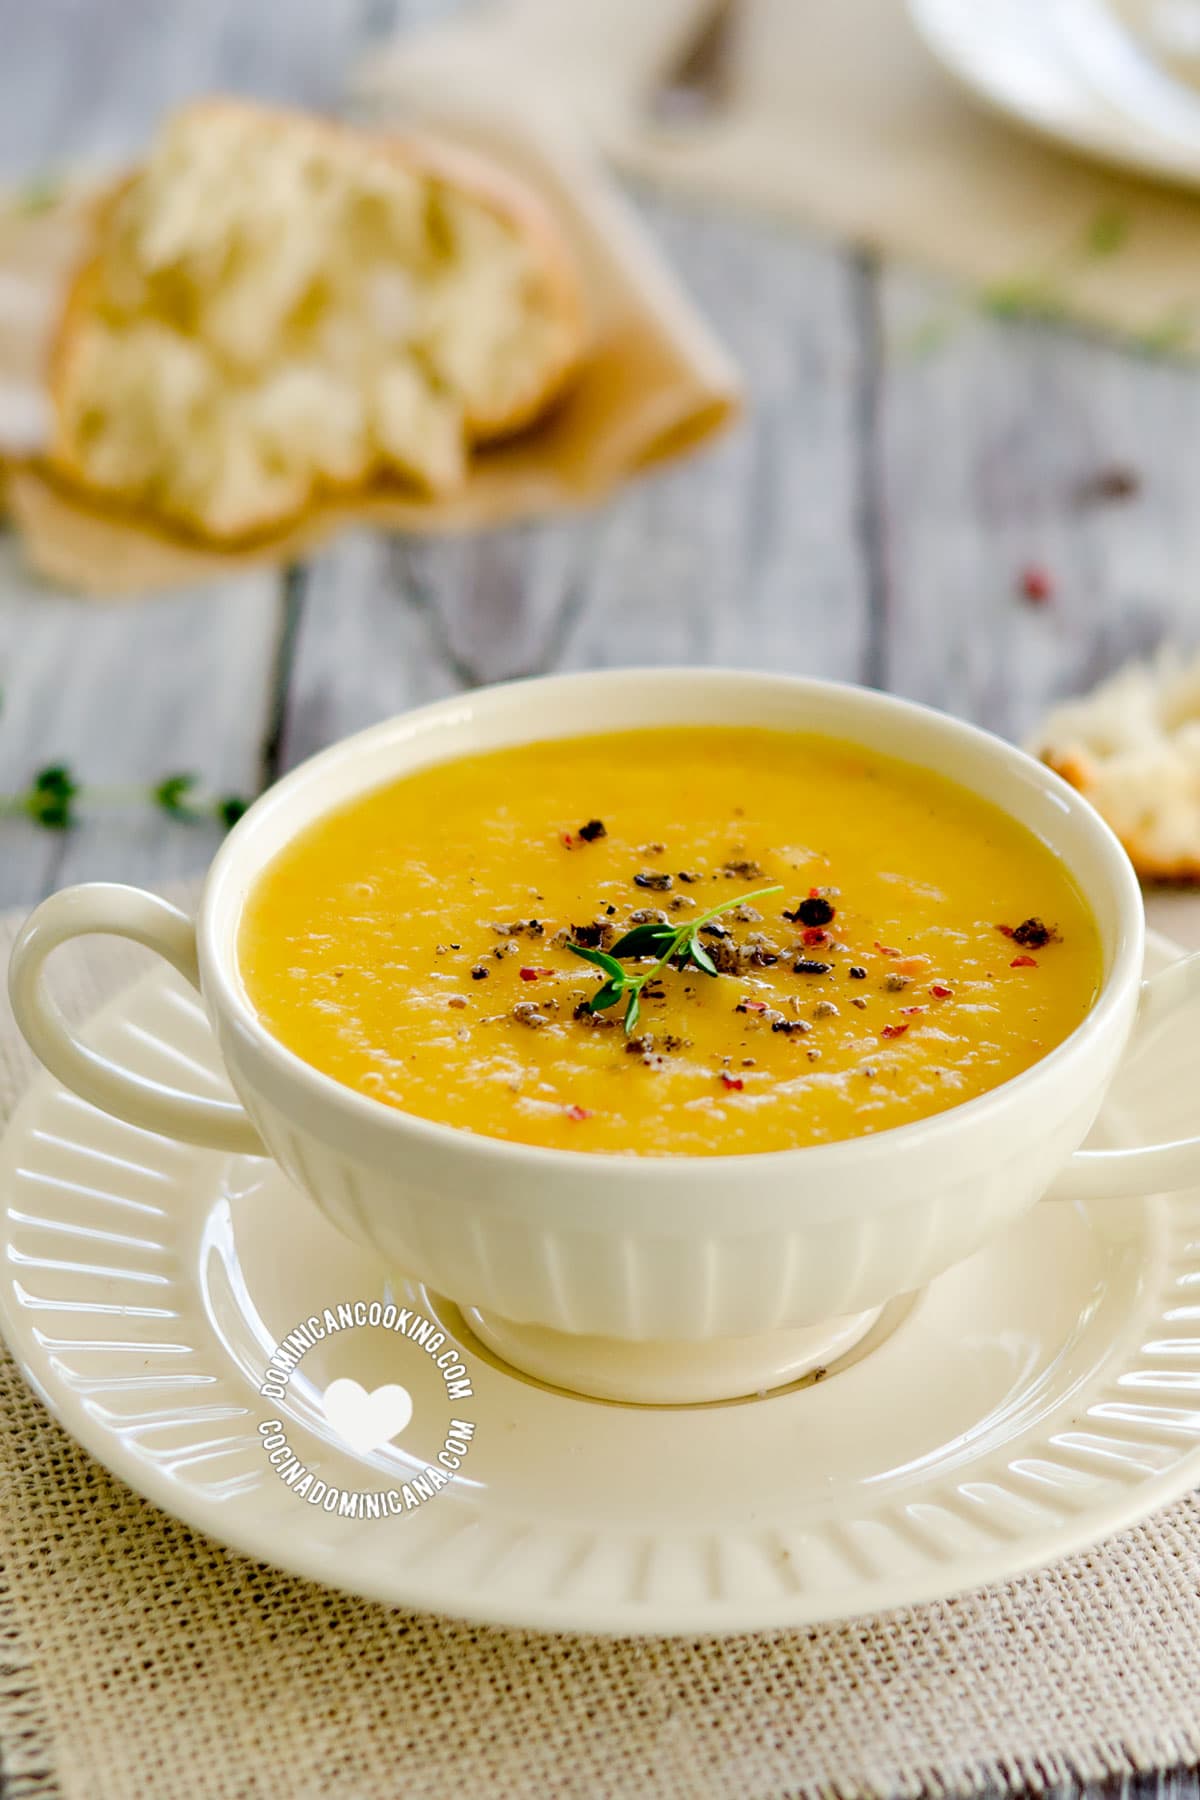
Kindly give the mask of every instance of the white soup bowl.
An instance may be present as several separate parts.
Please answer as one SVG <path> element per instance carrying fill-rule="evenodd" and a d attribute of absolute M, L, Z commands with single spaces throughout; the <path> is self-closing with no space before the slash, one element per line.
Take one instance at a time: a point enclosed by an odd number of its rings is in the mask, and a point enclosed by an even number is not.
<path fill-rule="evenodd" d="M 921 1287 L 1040 1201 L 1136 1194 L 1187 1185 L 1200 1178 L 1200 1140 L 1125 1151 L 1079 1151 L 1134 1031 L 1200 989 L 1200 955 L 1142 982 L 1144 918 L 1139 886 L 1123 849 L 1092 807 L 1047 769 L 996 737 L 917 705 L 854 687 L 750 672 L 654 669 L 569 675 L 487 689 L 424 707 L 341 742 L 289 774 L 247 811 L 213 862 L 194 922 L 159 898 L 137 889 L 99 883 L 60 891 L 34 910 L 13 951 L 9 982 L 17 1023 L 37 1055 L 60 1080 L 99 1107 L 146 1129 L 229 1152 L 271 1155 L 339 1228 L 458 1307 L 475 1336 L 511 1363 L 545 1380 L 607 1397 L 668 1403 L 752 1392 L 826 1364 L 870 1328 L 882 1304 Z M 750 726 L 828 734 L 944 773 L 1017 820 L 1050 847 L 1090 900 L 1103 946 L 1103 985 L 1088 1017 L 1065 1041 L 1012 1081 L 923 1121 L 829 1145 L 742 1156 L 647 1158 L 558 1151 L 494 1139 L 408 1115 L 336 1082 L 288 1051 L 259 1020 L 237 964 L 238 924 L 264 865 L 314 819 L 365 791 L 431 763 L 512 744 L 592 732 L 665 725 Z M 239 1105 L 167 1090 L 114 1066 L 72 1035 L 44 988 L 43 961 L 64 940 L 92 932 L 122 934 L 158 951 L 201 991 Z"/>

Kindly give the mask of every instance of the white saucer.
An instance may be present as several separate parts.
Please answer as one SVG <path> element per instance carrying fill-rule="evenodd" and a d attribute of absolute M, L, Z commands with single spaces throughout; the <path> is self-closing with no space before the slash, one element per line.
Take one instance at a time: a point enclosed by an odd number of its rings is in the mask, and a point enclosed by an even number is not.
<path fill-rule="evenodd" d="M 1124 33 L 1119 18 L 1103 0 L 913 0 L 907 2 L 916 29 L 948 72 L 979 99 L 1034 131 L 1096 159 L 1188 185 L 1200 185 L 1200 95 Z"/>
<path fill-rule="evenodd" d="M 1200 1482 L 1200 1193 L 1074 1208 L 1048 1205 L 919 1295 L 887 1307 L 868 1339 L 822 1379 L 737 1403 L 666 1408 L 583 1400 L 510 1373 L 475 1339 L 453 1307 L 386 1273 L 330 1227 L 270 1164 L 191 1150 L 108 1120 L 42 1076 L 16 1112 L 0 1152 L 5 1249 L 0 1322 L 24 1373 L 68 1431 L 137 1491 L 230 1547 L 312 1578 L 393 1603 L 477 1620 L 566 1631 L 697 1634 L 792 1626 L 932 1599 L 1015 1575 L 1128 1525 Z M 277 1401 L 257 1393 L 271 1346 L 306 1316 L 338 1302 L 386 1298 L 431 1316 L 462 1351 L 474 1391 L 452 1407 L 478 1428 L 459 1474 L 414 1511 L 371 1519 L 332 1516 L 290 1490 L 269 1463 L 258 1426 L 278 1418 L 291 1448 L 320 1480 L 349 1491 L 399 1486 L 438 1455 L 446 1426 L 447 1396 L 434 1360 L 386 1329 L 341 1331 L 310 1349 Z M 220 1085 L 199 1003 L 168 973 L 143 979 L 93 1020 L 90 1040 L 146 1074 Z M 1195 1129 L 1194 1018 L 1179 1014 L 1125 1073 L 1099 1136 L 1110 1143 Z M 337 1437 L 321 1411 L 321 1392 L 338 1376 L 409 1387 L 414 1414 L 395 1442 L 359 1456 Z M 1178 953 L 1158 939 L 1149 953 L 1158 966 Z"/>

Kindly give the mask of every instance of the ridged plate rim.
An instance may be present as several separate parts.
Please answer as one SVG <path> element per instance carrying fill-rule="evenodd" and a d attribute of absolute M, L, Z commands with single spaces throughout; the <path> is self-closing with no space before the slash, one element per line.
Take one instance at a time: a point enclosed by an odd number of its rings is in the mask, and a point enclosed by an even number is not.
<path fill-rule="evenodd" d="M 828 1553 L 843 1563 L 845 1579 L 812 1590 L 779 1562 L 776 1592 L 738 1597 L 695 1590 L 670 1599 L 638 1600 L 640 1559 L 654 1552 L 634 1531 L 609 1543 L 595 1530 L 556 1524 L 563 1550 L 553 1579 L 544 1521 L 532 1516 L 519 1526 L 459 1509 L 448 1536 L 433 1529 L 414 1541 L 417 1558 L 364 1557 L 338 1520 L 303 1506 L 281 1490 L 274 1505 L 257 1489 L 220 1498 L 134 1455 L 62 1377 L 20 1297 L 10 1192 L 18 1159 L 37 1169 L 39 1124 L 61 1100 L 63 1089 L 43 1072 L 14 1111 L 0 1149 L 0 1181 L 4 1188 L 5 1277 L 0 1286 L 0 1327 L 24 1376 L 65 1430 L 114 1475 L 163 1510 L 241 1554 L 325 1584 L 384 1602 L 488 1624 L 557 1631 L 624 1635 L 712 1635 L 805 1626 L 939 1600 L 1041 1567 L 1132 1525 L 1200 1483 L 1200 1407 L 1181 1428 L 1179 1406 L 1161 1405 L 1162 1421 L 1142 1439 L 1142 1448 L 1162 1455 L 1165 1445 L 1181 1447 L 1172 1465 L 1113 1486 L 1092 1477 L 1100 1493 L 1024 1534 L 999 1538 L 992 1547 L 937 1553 L 921 1544 L 921 1527 L 909 1517 L 914 1505 L 936 1505 L 946 1479 L 873 1516 L 828 1518 L 822 1526 Z M 1092 1371 L 1077 1389 L 1076 1416 L 1038 1419 L 1001 1448 L 1010 1468 L 1016 1460 L 1055 1463 L 1054 1435 L 1083 1422 L 1120 1381 L 1165 1374 L 1168 1395 L 1200 1394 L 1200 1319 L 1189 1346 L 1178 1330 L 1180 1285 L 1200 1284 L 1200 1190 L 1144 1202 L 1148 1254 L 1136 1325 L 1138 1349 L 1123 1363 Z M 215 1359 L 204 1412 L 222 1404 L 249 1415 L 252 1392 L 205 1314 L 198 1283 L 188 1284 L 186 1257 L 171 1288 L 199 1351 Z M 173 976 L 153 970 L 96 1012 L 84 1034 L 98 1044 L 161 1014 L 163 991 L 173 992 L 170 1011 L 183 1018 Z M 627 1578 L 606 1600 L 572 1598 L 570 1572 L 595 1552 L 608 1553 L 620 1549 Z M 718 1557 L 756 1556 L 760 1574 L 773 1563 L 772 1530 L 745 1520 L 715 1544 Z M 202 1157 L 211 1175 L 215 1158 L 138 1132 L 144 1151 L 170 1179 Z M 80 1129 L 73 1151 L 103 1156 L 104 1133 L 129 1133 L 72 1098 Z M 903 1572 L 891 1575 L 863 1545 L 887 1529 L 905 1536 Z M 514 1578 L 513 1558 L 532 1548 L 544 1574 L 540 1584 Z M 97 1272 L 82 1267 L 76 1312 L 99 1300 Z M 1147 961 L 1163 965 L 1183 952 L 1151 933 Z M 1172 1341 L 1168 1369 L 1148 1361 L 1142 1345 Z M 180 1230 L 170 1209 L 163 1212 L 162 1251 L 178 1243 Z M 473 1550 L 469 1575 L 461 1556 L 439 1556 L 449 1543 Z M 1121 1439 L 1137 1447 L 1139 1427 L 1125 1424 Z M 795 1527 L 806 1537 L 819 1529 L 807 1518 Z M 955 1492 L 973 1473 L 968 1464 L 959 1471 Z M 679 1548 L 663 1533 L 658 1548 Z M 218 1082 L 213 1051 L 209 1079 Z M 991 1473 L 986 1456 L 976 1473 Z"/>

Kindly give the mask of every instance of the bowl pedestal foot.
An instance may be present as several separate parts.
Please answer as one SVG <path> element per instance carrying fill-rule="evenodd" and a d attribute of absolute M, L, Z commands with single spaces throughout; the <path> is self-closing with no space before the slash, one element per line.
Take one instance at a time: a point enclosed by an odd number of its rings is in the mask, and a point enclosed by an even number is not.
<path fill-rule="evenodd" d="M 871 1330 L 883 1309 L 877 1308 L 807 1326 L 740 1338 L 689 1341 L 637 1340 L 566 1333 L 537 1325 L 523 1324 L 474 1308 L 462 1308 L 462 1316 L 481 1343 L 514 1368 L 548 1384 L 594 1398 L 646 1405 L 679 1405 L 745 1398 L 788 1385 L 844 1356 Z"/>

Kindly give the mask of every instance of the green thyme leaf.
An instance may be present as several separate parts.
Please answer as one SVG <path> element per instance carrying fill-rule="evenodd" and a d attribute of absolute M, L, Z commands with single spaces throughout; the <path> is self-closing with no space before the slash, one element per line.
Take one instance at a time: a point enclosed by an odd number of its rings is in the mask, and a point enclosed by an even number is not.
<path fill-rule="evenodd" d="M 706 948 L 698 942 L 697 932 L 713 918 L 747 901 L 783 891 L 780 883 L 748 893 L 736 894 L 675 927 L 661 921 L 649 921 L 626 932 L 608 952 L 571 942 L 566 947 L 580 958 L 602 969 L 608 977 L 586 1003 L 592 1011 L 604 1010 L 626 997 L 624 1031 L 632 1036 L 639 1020 L 642 993 L 670 964 L 685 969 L 689 964 L 714 977 L 720 973 Z M 621 966 L 621 957 L 631 960 L 655 959 L 639 975 Z M 661 997 L 661 990 L 655 990 L 655 997 Z"/>
<path fill-rule="evenodd" d="M 693 940 L 688 947 L 688 956 L 692 965 L 704 972 L 715 977 L 719 972 L 707 949 L 697 941 Z"/>
<path fill-rule="evenodd" d="M 48 830 L 65 830 L 75 822 L 73 803 L 79 791 L 79 787 L 66 764 L 47 765 L 36 774 L 26 795 L 22 797 L 23 809 L 34 822 Z"/>
<path fill-rule="evenodd" d="M 250 802 L 233 794 L 214 798 L 198 795 L 199 778 L 191 773 L 170 774 L 148 787 L 84 787 L 66 763 L 47 764 L 34 774 L 27 788 L 18 793 L 0 794 L 0 817 L 25 816 L 46 829 L 64 830 L 78 822 L 78 803 L 151 804 L 173 818 L 189 824 L 213 818 L 228 830 L 243 816 Z"/>
<path fill-rule="evenodd" d="M 995 317 L 1004 319 L 1031 318 L 1058 320 L 1065 316 L 1065 305 L 1055 281 L 1048 276 L 1034 275 L 1004 279 L 988 284 L 980 290 L 979 301 L 981 309 Z"/>
<path fill-rule="evenodd" d="M 197 785 L 198 777 L 193 774 L 184 773 L 167 776 L 151 790 L 153 802 L 169 815 L 193 820 L 199 815 L 187 803 L 187 797 Z"/>
<path fill-rule="evenodd" d="M 1100 210 L 1089 223 L 1084 242 L 1086 253 L 1093 258 L 1108 257 L 1123 248 L 1130 234 L 1131 222 L 1128 213 L 1120 207 L 1109 206 Z"/>
<path fill-rule="evenodd" d="M 35 216 L 51 209 L 63 197 L 63 183 L 60 177 L 47 172 L 32 178 L 19 190 L 15 197 L 16 211 L 27 217 Z"/>
<path fill-rule="evenodd" d="M 32 783 L 34 791 L 42 793 L 51 793 L 69 798 L 78 792 L 78 787 L 69 769 L 64 765 L 50 765 L 37 772 Z"/>
<path fill-rule="evenodd" d="M 613 944 L 611 953 L 614 958 L 624 957 L 628 959 L 660 955 L 667 944 L 673 942 L 677 934 L 676 928 L 658 921 L 652 921 L 635 926 Z"/>
<path fill-rule="evenodd" d="M 611 976 L 621 981 L 626 978 L 626 972 L 616 958 L 608 952 L 572 942 L 566 946 L 573 954 L 601 969 Z"/>

